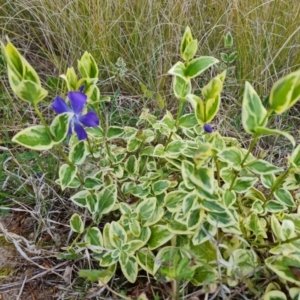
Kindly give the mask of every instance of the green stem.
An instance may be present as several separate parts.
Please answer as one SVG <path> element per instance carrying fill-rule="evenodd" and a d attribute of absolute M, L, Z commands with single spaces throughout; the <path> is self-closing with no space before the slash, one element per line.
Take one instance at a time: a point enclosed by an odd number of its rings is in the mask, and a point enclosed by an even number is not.
<path fill-rule="evenodd" d="M 217 177 L 218 186 L 221 187 L 220 171 L 219 162 L 218 164 L 218 160 L 215 156 L 214 158 L 215 164 L 216 165 Z"/>
<path fill-rule="evenodd" d="M 300 239 L 300 236 L 295 236 L 297 237 L 294 237 L 290 239 L 288 239 L 284 241 L 278 242 L 267 244 L 256 245 L 254 244 L 255 247 L 260 249 L 261 248 L 268 248 L 275 247 L 281 244 L 285 244 L 290 243 L 296 241 Z"/>
<path fill-rule="evenodd" d="M 287 170 L 278 177 L 274 183 L 274 184 L 271 189 L 271 190 L 266 199 L 265 204 L 266 204 L 268 200 L 270 200 L 274 192 L 283 182 L 286 177 L 289 173 L 291 169 L 291 165 Z"/>

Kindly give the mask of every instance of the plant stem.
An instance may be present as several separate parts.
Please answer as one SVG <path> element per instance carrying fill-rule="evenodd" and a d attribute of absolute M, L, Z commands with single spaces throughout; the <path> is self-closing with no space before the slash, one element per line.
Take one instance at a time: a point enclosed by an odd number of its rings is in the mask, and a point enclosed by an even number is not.
<path fill-rule="evenodd" d="M 215 156 L 214 158 L 215 164 L 216 165 L 217 177 L 218 186 L 221 187 L 220 171 L 219 162 L 218 164 L 218 160 Z"/>
<path fill-rule="evenodd" d="M 285 244 L 290 243 L 296 241 L 300 239 L 300 236 L 296 236 L 296 237 L 291 238 L 284 241 L 277 242 L 268 244 L 257 245 L 253 245 L 256 247 L 260 249 L 263 248 L 269 248 L 277 246 L 280 244 Z"/>
<path fill-rule="evenodd" d="M 271 190 L 266 199 L 265 203 L 271 198 L 275 190 L 281 185 L 288 174 L 289 174 L 291 167 L 288 167 L 286 171 L 279 176 L 274 183 L 274 184 L 271 189 Z"/>

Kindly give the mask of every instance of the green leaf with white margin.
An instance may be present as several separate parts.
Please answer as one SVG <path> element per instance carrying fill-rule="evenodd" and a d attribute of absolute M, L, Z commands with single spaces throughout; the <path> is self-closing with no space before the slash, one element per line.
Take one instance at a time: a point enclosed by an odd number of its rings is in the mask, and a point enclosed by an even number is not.
<path fill-rule="evenodd" d="M 181 140 L 177 140 L 169 143 L 165 151 L 166 156 L 169 157 L 177 157 L 187 146 L 186 142 Z"/>
<path fill-rule="evenodd" d="M 282 292 L 278 290 L 273 290 L 268 292 L 264 295 L 262 300 L 287 300 L 286 295 Z"/>
<path fill-rule="evenodd" d="M 194 39 L 186 46 L 184 52 L 182 54 L 182 58 L 187 61 L 188 60 L 192 59 L 195 55 L 197 51 L 198 47 L 198 43 L 197 39 Z"/>
<path fill-rule="evenodd" d="M 211 99 L 213 100 L 217 98 L 220 94 L 222 90 L 223 86 L 223 82 L 225 78 L 226 74 L 226 72 L 225 70 L 222 74 L 218 75 L 212 79 L 211 79 L 209 83 L 202 88 L 202 94 L 206 101 L 206 105 L 207 103 L 207 101 Z M 207 112 L 209 111 L 207 110 L 206 110 Z"/>
<path fill-rule="evenodd" d="M 75 176 L 73 180 L 72 180 L 68 186 L 68 188 L 74 188 L 74 189 L 79 187 L 81 184 L 81 183 L 77 176 Z M 60 185 L 60 181 L 58 178 L 55 182 L 59 185 Z"/>
<path fill-rule="evenodd" d="M 295 231 L 295 226 L 293 222 L 293 221 L 285 219 L 282 221 L 281 232 L 281 240 L 284 241 L 288 240 L 296 236 Z"/>
<path fill-rule="evenodd" d="M 277 189 L 274 193 L 275 198 L 281 203 L 289 207 L 294 207 L 295 205 L 294 199 L 293 198 L 291 194 L 288 190 L 280 188 L 281 189 Z"/>
<path fill-rule="evenodd" d="M 203 57 L 199 57 L 190 61 L 184 71 L 185 78 L 191 79 L 196 77 L 202 73 L 210 67 L 215 64 L 219 62 L 216 58 L 208 56 L 201 56 Z"/>
<path fill-rule="evenodd" d="M 137 206 L 136 211 L 139 215 L 142 220 L 147 220 L 151 216 L 154 211 L 156 207 L 156 202 L 157 202 L 156 198 L 152 197 L 144 200 Z"/>
<path fill-rule="evenodd" d="M 77 165 L 81 165 L 85 160 L 88 154 L 88 149 L 85 141 L 79 141 L 79 142 L 73 145 L 72 146 L 69 153 L 69 158 L 73 163 Z"/>
<path fill-rule="evenodd" d="M 289 161 L 292 165 L 293 166 L 298 166 L 296 167 L 300 166 L 300 143 L 293 151 L 290 158 L 289 157 Z"/>
<path fill-rule="evenodd" d="M 175 97 L 181 101 L 187 101 L 186 98 L 187 95 L 191 93 L 192 88 L 191 83 L 190 81 L 186 81 L 180 77 L 178 76 L 174 76 L 173 81 L 173 90 Z"/>
<path fill-rule="evenodd" d="M 179 121 L 178 122 L 178 126 L 182 128 L 190 128 L 194 127 L 198 124 L 194 113 L 189 113 L 191 114 L 186 114 L 180 117 Z"/>
<path fill-rule="evenodd" d="M 21 99 L 32 104 L 36 104 L 41 101 L 48 95 L 48 91 L 43 88 L 38 84 L 32 81 L 26 80 L 22 80 L 14 91 L 15 94 Z"/>
<path fill-rule="evenodd" d="M 244 278 L 248 276 L 254 272 L 257 268 L 259 264 L 258 263 L 258 259 L 256 253 L 253 251 L 245 249 L 235 249 L 231 254 L 229 260 L 229 266 L 227 269 L 227 274 L 228 278 Z M 228 282 L 229 286 L 234 286 L 239 282 L 236 280 L 232 279 L 228 279 Z"/>
<path fill-rule="evenodd" d="M 195 116 L 198 123 L 198 124 L 203 125 L 206 123 L 206 119 L 205 108 L 203 100 L 200 97 L 193 94 L 188 94 L 186 97 L 186 98 L 191 104 L 194 110 Z"/>
<path fill-rule="evenodd" d="M 78 69 L 80 73 L 83 78 L 98 78 L 98 67 L 92 55 L 86 51 L 85 51 L 80 60 L 78 60 Z"/>
<path fill-rule="evenodd" d="M 155 195 L 159 195 L 166 191 L 170 186 L 171 184 L 172 183 L 168 180 L 158 180 L 160 181 L 156 181 L 152 186 L 152 189 Z"/>
<path fill-rule="evenodd" d="M 187 60 L 190 58 L 186 58 L 185 52 L 187 51 L 188 46 L 193 40 L 193 39 L 190 27 L 188 26 L 187 26 L 184 33 L 183 37 L 181 41 L 180 50 L 181 57 L 185 60 Z"/>
<path fill-rule="evenodd" d="M 169 231 L 165 225 L 155 225 L 150 227 L 151 232 L 151 236 L 148 242 L 148 248 L 151 250 L 156 249 L 168 242 L 174 235 L 174 234 Z"/>
<path fill-rule="evenodd" d="M 272 230 L 275 236 L 278 241 L 281 241 L 282 236 L 282 232 L 280 223 L 275 215 L 271 215 L 271 217 L 270 221 Z"/>
<path fill-rule="evenodd" d="M 293 136 L 286 132 L 280 130 L 267 128 L 259 126 L 257 126 L 256 128 L 255 126 L 255 131 L 257 134 L 264 135 L 281 135 L 288 139 L 292 144 L 295 148 L 296 143 L 295 142 L 295 138 L 294 140 Z"/>
<path fill-rule="evenodd" d="M 181 190 L 175 190 L 177 191 L 173 191 L 167 194 L 164 199 L 164 205 L 166 206 L 167 210 L 173 213 L 180 211 L 182 208 L 183 199 L 189 194 L 185 191 Z"/>
<path fill-rule="evenodd" d="M 60 77 L 66 81 L 67 85 L 68 91 L 76 91 L 77 89 L 77 76 L 73 67 L 71 68 L 67 68 L 67 71 L 65 75 L 64 74 L 59 76 Z"/>
<path fill-rule="evenodd" d="M 154 270 L 154 274 L 160 269 L 161 272 L 163 268 L 164 269 L 172 269 L 175 271 L 177 268 L 178 264 L 182 259 L 187 258 L 192 258 L 190 257 L 190 253 L 186 250 L 182 248 L 170 246 L 166 246 L 162 248 L 161 248 L 157 254 L 155 259 Z"/>
<path fill-rule="evenodd" d="M 207 217 L 207 221 L 212 225 L 218 227 L 216 228 L 221 228 L 230 226 L 236 223 L 236 222 L 230 212 L 226 210 L 223 212 L 208 212 Z"/>
<path fill-rule="evenodd" d="M 264 175 L 278 173 L 276 172 L 281 172 L 283 169 L 276 166 L 264 160 L 260 159 L 249 162 L 244 166 L 248 168 L 248 169 L 256 174 Z"/>
<path fill-rule="evenodd" d="M 106 187 L 97 194 L 97 212 L 102 215 L 105 214 L 109 213 L 113 208 L 117 200 L 117 190 L 115 185 L 113 184 Z"/>
<path fill-rule="evenodd" d="M 118 138 L 122 136 L 124 132 L 124 129 L 122 127 L 114 126 L 110 126 L 107 131 L 107 138 L 110 139 L 114 139 Z"/>
<path fill-rule="evenodd" d="M 99 250 L 101 251 L 101 249 L 97 250 L 97 247 L 103 247 L 103 238 L 100 230 L 96 227 L 92 227 L 87 229 L 86 234 L 84 239 L 88 246 L 90 248 L 94 251 Z"/>
<path fill-rule="evenodd" d="M 112 244 L 110 243 L 110 239 L 109 235 L 110 225 L 112 224 L 108 223 L 105 223 L 103 230 L 102 229 L 103 241 L 104 247 L 108 249 L 112 249 L 114 248 Z"/>
<path fill-rule="evenodd" d="M 84 188 L 88 190 L 96 190 L 100 189 L 102 185 L 101 181 L 94 177 L 87 176 L 84 180 Z"/>
<path fill-rule="evenodd" d="M 132 240 L 126 243 L 122 246 L 122 250 L 125 250 L 123 251 L 129 254 L 133 254 L 144 245 L 144 241 L 138 240 Z"/>
<path fill-rule="evenodd" d="M 189 211 L 194 208 L 197 207 L 198 201 L 198 197 L 196 193 L 188 193 L 184 198 L 182 205 L 182 210 L 183 214 L 188 214 Z"/>
<path fill-rule="evenodd" d="M 78 233 L 82 233 L 84 230 L 84 224 L 80 216 L 76 213 L 75 213 L 71 216 L 70 221 L 70 226 L 72 230 L 73 231 Z"/>
<path fill-rule="evenodd" d="M 162 218 L 164 214 L 164 209 L 161 207 L 156 207 L 149 218 L 146 220 L 142 220 L 142 225 L 146 227 L 146 226 L 150 226 L 155 224 L 159 222 Z"/>
<path fill-rule="evenodd" d="M 205 167 L 201 167 L 194 170 L 193 174 L 191 174 L 190 178 L 189 178 L 192 183 L 200 189 L 204 190 L 205 191 L 210 194 L 212 194 L 214 190 L 214 173 L 212 169 L 210 168 Z"/>
<path fill-rule="evenodd" d="M 18 133 L 12 138 L 12 142 L 18 143 L 20 145 L 30 149 L 42 151 L 43 150 L 48 150 L 52 148 L 54 144 L 48 132 L 45 127 L 41 125 L 36 125 L 38 126 L 27 127 L 29 128 L 24 129 Z"/>
<path fill-rule="evenodd" d="M 250 210 L 255 213 L 258 214 L 263 214 L 264 212 L 264 202 L 260 200 L 255 200 L 257 201 L 254 201 L 252 205 Z"/>
<path fill-rule="evenodd" d="M 298 99 L 300 95 L 299 90 L 300 74 L 300 70 L 293 72 L 278 80 L 273 86 L 271 90 L 269 100 L 270 106 L 277 114 L 281 114 L 295 104 Z"/>
<path fill-rule="evenodd" d="M 87 132 L 88 136 L 98 140 L 102 140 L 104 136 L 103 131 L 103 129 L 101 127 L 97 126 L 95 127 L 89 127 L 85 128 L 86 132 Z"/>
<path fill-rule="evenodd" d="M 256 133 L 256 127 L 260 126 L 263 127 L 267 124 L 267 112 L 262 103 L 258 95 L 249 82 L 246 82 L 245 87 L 243 99 L 242 110 L 242 123 L 244 128 L 247 133 L 252 134 Z"/>
<path fill-rule="evenodd" d="M 193 209 L 188 212 L 186 225 L 188 229 L 189 230 L 193 230 L 198 227 L 203 220 L 205 213 L 203 209 L 197 208 L 195 209 Z"/>
<path fill-rule="evenodd" d="M 300 294 L 300 288 L 290 288 L 289 290 L 289 294 L 292 299 L 293 300 L 299 300 Z"/>
<path fill-rule="evenodd" d="M 182 166 L 181 170 L 183 179 L 186 187 L 190 189 L 192 189 L 196 186 L 195 185 L 191 180 L 191 177 L 194 172 L 194 165 L 188 161 L 184 160 L 182 162 Z"/>
<path fill-rule="evenodd" d="M 1 42 L 1 46 L 2 52 L 5 58 L 7 63 L 7 67 L 9 68 L 11 72 L 15 74 L 16 77 L 20 80 L 24 78 L 26 68 L 24 64 L 28 62 L 22 57 L 22 56 L 12 43 L 8 42 L 6 46 Z M 36 80 L 39 80 L 37 75 L 33 69 L 33 73 L 35 74 Z"/>
<path fill-rule="evenodd" d="M 116 251 L 110 251 L 106 253 L 105 253 L 100 262 L 100 266 L 104 267 L 108 267 L 113 265 L 119 260 L 119 256 L 117 255 L 113 255 L 117 253 L 118 255 L 118 250 Z"/>
<path fill-rule="evenodd" d="M 59 172 L 59 178 L 61 186 L 61 189 L 64 190 L 72 181 L 76 175 L 77 171 L 77 166 L 69 166 L 68 164 L 64 164 L 60 167 Z"/>
<path fill-rule="evenodd" d="M 298 278 L 293 274 L 293 270 L 297 270 L 300 269 L 300 260 L 299 255 L 289 254 L 291 255 L 286 256 L 282 255 L 278 256 L 278 255 L 267 258 L 265 261 L 266 266 L 270 269 L 280 277 L 280 279 L 286 280 L 295 284 L 300 287 L 300 283 L 299 278 Z"/>
<path fill-rule="evenodd" d="M 221 97 L 219 94 L 216 98 L 212 99 L 212 98 L 207 100 L 205 103 L 206 116 L 205 123 L 210 123 L 214 118 L 217 114 L 219 110 L 221 101 Z"/>
<path fill-rule="evenodd" d="M 212 283 L 212 284 L 216 282 L 219 276 L 219 275 L 216 269 L 206 264 L 201 265 L 196 268 L 195 267 L 194 275 L 191 281 L 194 286 L 201 286 Z"/>
<path fill-rule="evenodd" d="M 250 189 L 250 188 L 254 186 L 258 179 L 254 177 L 240 177 L 239 179 L 238 177 L 233 186 L 233 190 L 238 193 L 243 193 Z"/>
<path fill-rule="evenodd" d="M 130 224 L 129 222 L 129 228 L 132 233 L 135 237 L 138 237 L 139 236 L 141 232 L 141 228 L 140 223 L 138 220 L 133 219 L 133 221 L 132 219 Z"/>
<path fill-rule="evenodd" d="M 167 224 L 167 228 L 171 233 L 176 234 L 188 235 L 193 233 L 193 231 L 188 229 L 186 225 L 178 222 L 174 220 L 172 220 Z"/>
<path fill-rule="evenodd" d="M 136 254 L 136 258 L 138 263 L 141 267 L 144 270 L 148 273 L 152 275 L 154 275 L 153 269 L 154 269 L 155 256 L 154 255 L 148 248 L 141 248 Z"/>
<path fill-rule="evenodd" d="M 118 223 L 114 221 L 112 222 L 111 223 L 109 229 L 109 240 L 111 244 L 114 248 L 119 248 L 124 244 L 127 242 L 127 236 L 126 232 L 122 226 Z"/>
<path fill-rule="evenodd" d="M 210 123 L 216 115 L 218 113 L 220 105 L 221 100 L 221 96 L 220 95 L 222 91 L 223 87 L 223 83 L 225 79 L 226 74 L 226 70 L 211 80 L 202 90 L 202 93 L 205 98 L 205 121 L 206 123 Z"/>
<path fill-rule="evenodd" d="M 217 226 L 215 226 L 206 221 L 204 221 L 197 229 L 194 235 L 193 236 L 192 241 L 193 245 L 199 245 L 211 239 L 211 237 L 214 237 L 217 232 L 218 229 Z"/>
<path fill-rule="evenodd" d="M 271 189 L 273 185 L 276 179 L 276 176 L 273 174 L 265 174 L 267 175 L 262 174 L 261 177 L 261 183 L 262 183 L 264 187 Z"/>
<path fill-rule="evenodd" d="M 89 194 L 90 195 L 87 195 L 86 199 L 87 205 L 88 210 L 89 208 L 90 213 L 95 214 L 97 211 L 97 196 L 94 194 Z"/>
<path fill-rule="evenodd" d="M 185 72 L 185 65 L 181 62 L 177 62 L 168 72 L 168 74 L 178 77 L 179 77 L 185 81 L 186 82 L 187 82 L 190 80 L 186 77 Z M 182 96 L 182 94 L 179 95 Z"/>
<path fill-rule="evenodd" d="M 245 219 L 244 224 L 245 227 L 253 232 L 257 238 L 260 236 L 264 238 L 267 238 L 266 230 L 262 223 L 256 214 L 253 213 L 253 214 Z"/>
<path fill-rule="evenodd" d="M 54 138 L 53 139 L 56 144 L 57 144 L 64 140 L 68 133 L 69 125 L 70 122 L 74 115 L 73 113 L 62 113 L 64 114 L 60 114 L 55 117 L 50 126 L 50 130 Z"/>
<path fill-rule="evenodd" d="M 87 206 L 87 202 L 86 198 L 89 194 L 90 195 L 89 191 L 85 190 L 81 190 L 83 191 L 80 191 L 74 195 L 70 198 L 72 202 L 81 207 L 85 207 Z"/>
<path fill-rule="evenodd" d="M 223 161 L 236 168 L 240 168 L 241 163 L 243 159 L 243 155 L 240 149 L 236 147 L 230 147 L 218 153 L 218 158 L 222 161 Z"/>
<path fill-rule="evenodd" d="M 129 282 L 134 283 L 136 280 L 138 273 L 138 265 L 136 260 L 135 257 L 131 256 L 129 256 L 127 261 L 126 264 L 122 264 L 124 263 L 120 260 L 119 260 L 121 268 L 122 271 L 124 275 Z"/>
<path fill-rule="evenodd" d="M 127 143 L 127 151 L 129 152 L 133 152 L 137 150 L 142 144 L 142 142 L 134 138 L 130 139 L 129 139 Z"/>
<path fill-rule="evenodd" d="M 227 208 L 231 207 L 236 201 L 236 195 L 234 191 L 226 190 L 223 197 L 224 204 L 225 204 Z"/>
<path fill-rule="evenodd" d="M 201 201 L 201 207 L 207 211 L 216 212 L 224 212 L 224 208 L 225 209 L 221 204 L 216 201 L 206 200 L 205 199 Z"/>
<path fill-rule="evenodd" d="M 128 173 L 132 174 L 136 174 L 137 176 L 138 172 L 138 161 L 134 155 L 130 155 L 125 163 L 125 169 Z"/>
<path fill-rule="evenodd" d="M 267 202 L 266 206 L 265 206 L 267 211 L 272 213 L 276 213 L 284 211 L 288 208 L 287 207 L 277 201 L 273 200 L 271 200 Z"/>

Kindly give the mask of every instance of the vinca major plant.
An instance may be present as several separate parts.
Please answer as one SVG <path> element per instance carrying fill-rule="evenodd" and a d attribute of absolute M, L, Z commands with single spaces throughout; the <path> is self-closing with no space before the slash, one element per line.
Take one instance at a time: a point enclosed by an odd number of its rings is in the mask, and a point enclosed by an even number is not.
<path fill-rule="evenodd" d="M 84 259 L 87 251 L 98 264 L 98 268 L 81 270 L 78 275 L 103 285 L 108 284 L 117 270 L 121 271 L 128 282 L 134 283 L 141 271 L 156 279 L 163 279 L 171 283 L 174 299 L 179 298 L 179 283 L 189 283 L 209 291 L 215 287 L 233 287 L 245 284 L 249 287 L 249 293 L 255 293 L 252 285 L 263 278 L 268 279 L 262 294 L 264 299 L 287 299 L 287 292 L 292 299 L 300 299 L 300 282 L 297 272 L 300 268 L 300 213 L 299 198 L 300 176 L 300 148 L 290 133 L 269 127 L 268 122 L 271 114 L 281 115 L 294 105 L 300 97 L 300 71 L 296 71 L 278 80 L 271 89 L 267 106 L 263 105 L 259 96 L 249 82 L 245 84 L 242 105 L 242 123 L 244 130 L 253 137 L 248 150 L 243 148 L 237 139 L 221 136 L 211 124 L 219 110 L 226 71 L 215 76 L 201 89 L 202 95 L 193 94 L 192 82 L 201 74 L 219 62 L 211 56 L 196 56 L 199 42 L 192 37 L 190 29 L 186 28 L 180 47 L 181 61 L 177 62 L 167 73 L 173 77 L 174 96 L 178 101 L 178 111 L 175 118 L 168 110 L 160 120 L 147 110 L 143 110 L 135 127 L 108 126 L 104 120 L 99 104 L 110 99 L 101 96 L 98 84 L 98 67 L 93 57 L 86 51 L 78 62 L 78 75 L 74 68 L 69 68 L 62 78 L 66 83 L 68 93 L 55 98 L 51 106 L 57 114 L 50 125 L 43 117 L 37 105 L 46 98 L 48 93 L 43 87 L 37 73 L 19 52 L 10 42 L 2 43 L 2 50 L 7 63 L 8 78 L 12 90 L 18 98 L 31 104 L 42 123 L 23 129 L 14 136 L 12 141 L 22 146 L 39 151 L 58 149 L 62 162 L 56 182 L 62 190 L 69 189 L 72 195 L 69 199 L 78 210 L 70 219 L 70 227 L 74 234 L 72 243 L 63 248 L 60 257 L 66 259 Z M 277 135 L 290 141 L 292 150 L 284 167 L 277 166 L 254 155 L 253 151 L 259 139 L 267 135 Z M 193 113 L 184 114 L 185 105 L 191 105 Z"/>

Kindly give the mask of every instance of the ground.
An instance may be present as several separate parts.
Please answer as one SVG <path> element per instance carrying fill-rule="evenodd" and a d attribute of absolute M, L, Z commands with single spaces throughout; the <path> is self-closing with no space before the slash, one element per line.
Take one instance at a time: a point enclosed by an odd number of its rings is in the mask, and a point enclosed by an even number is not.
<path fill-rule="evenodd" d="M 55 279 L 52 274 L 52 268 L 59 272 L 60 267 L 51 268 L 46 259 L 40 259 L 38 255 L 40 251 L 30 241 L 30 229 L 34 220 L 29 216 L 21 212 L 14 212 L 0 219 L 0 300 L 11 300 L 16 299 L 23 300 L 38 300 L 59 299 L 59 293 L 55 283 Z M 65 270 L 67 266 L 62 266 Z M 61 284 L 58 280 L 57 284 Z"/>

